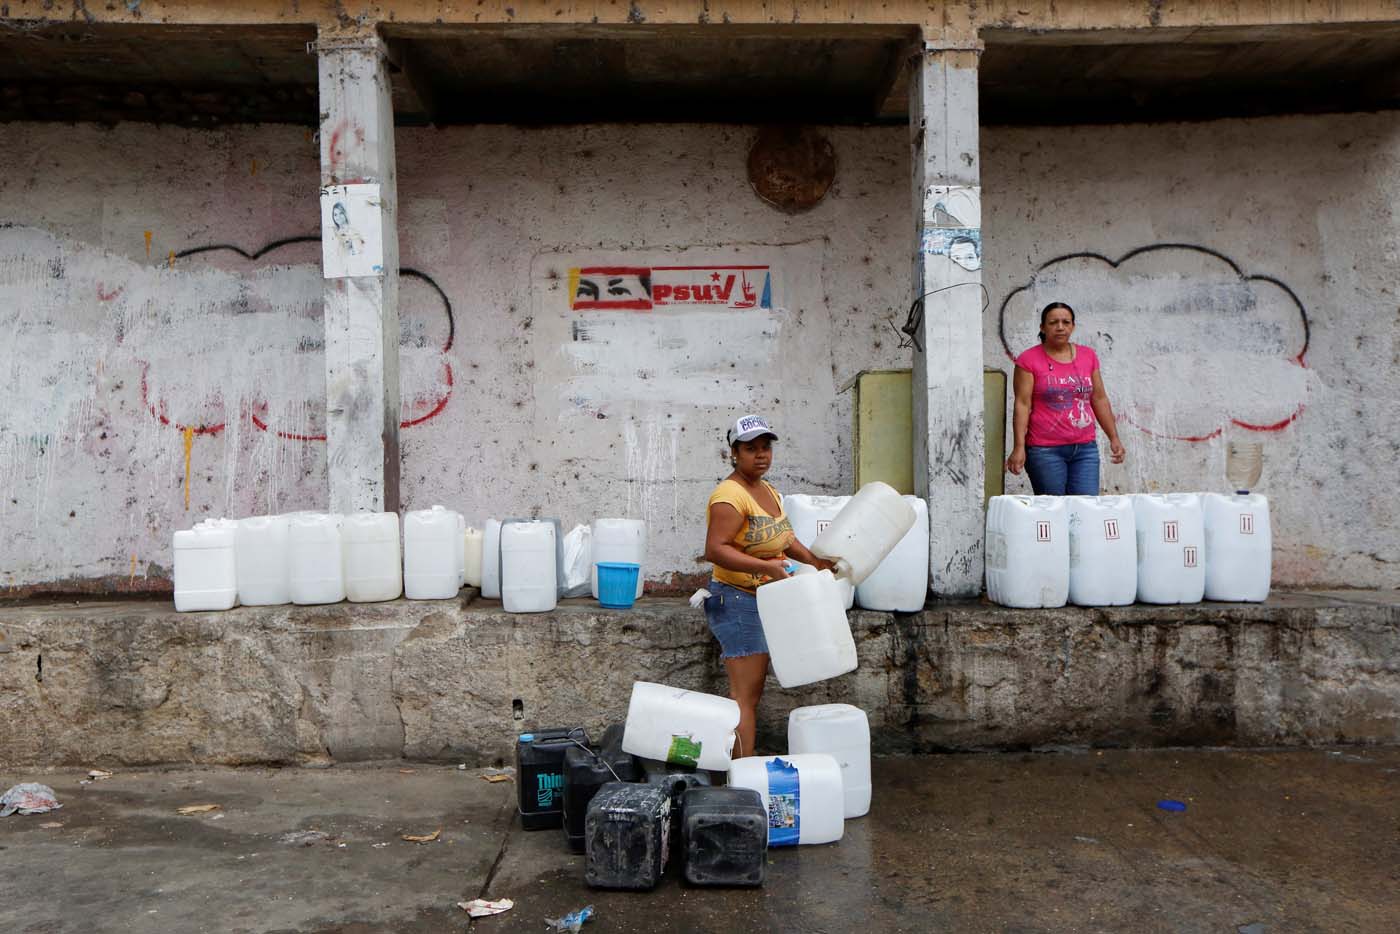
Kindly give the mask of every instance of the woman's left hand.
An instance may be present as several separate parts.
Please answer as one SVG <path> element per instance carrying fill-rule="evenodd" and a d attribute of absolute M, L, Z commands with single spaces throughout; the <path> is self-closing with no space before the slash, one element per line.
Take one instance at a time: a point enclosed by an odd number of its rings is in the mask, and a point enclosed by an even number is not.
<path fill-rule="evenodd" d="M 1126 453 L 1125 449 L 1121 441 L 1115 438 L 1110 442 L 1110 458 L 1112 463 L 1119 464 L 1124 461 Z"/>

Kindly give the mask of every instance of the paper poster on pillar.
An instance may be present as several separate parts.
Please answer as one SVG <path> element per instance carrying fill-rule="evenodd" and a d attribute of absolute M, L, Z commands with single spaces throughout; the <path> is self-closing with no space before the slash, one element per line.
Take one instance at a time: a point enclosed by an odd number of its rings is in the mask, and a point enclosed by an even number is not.
<path fill-rule="evenodd" d="M 980 270 L 982 265 L 980 188 L 967 186 L 930 186 L 925 190 L 924 205 L 924 222 L 920 240 L 920 252 L 926 256 L 939 255 L 947 257 L 952 263 L 966 271 L 973 272 Z"/>
<path fill-rule="evenodd" d="M 350 184 L 321 188 L 321 220 L 323 255 L 323 274 L 324 278 L 370 277 L 383 275 L 382 206 L 380 184 Z"/>

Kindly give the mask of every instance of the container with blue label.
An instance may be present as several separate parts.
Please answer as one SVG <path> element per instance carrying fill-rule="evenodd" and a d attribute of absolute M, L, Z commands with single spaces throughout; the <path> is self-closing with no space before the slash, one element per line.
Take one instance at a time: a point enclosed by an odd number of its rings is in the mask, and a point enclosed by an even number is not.
<path fill-rule="evenodd" d="M 563 823 L 564 756 L 568 749 L 589 743 L 583 727 L 546 729 L 522 734 L 518 737 L 515 762 L 519 812 L 523 828 L 527 830 L 559 828 Z"/>

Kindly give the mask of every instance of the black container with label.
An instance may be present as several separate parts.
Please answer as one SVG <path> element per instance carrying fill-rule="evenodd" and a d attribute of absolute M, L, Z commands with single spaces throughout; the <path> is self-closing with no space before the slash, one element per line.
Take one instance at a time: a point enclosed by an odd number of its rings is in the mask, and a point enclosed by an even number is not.
<path fill-rule="evenodd" d="M 585 822 L 586 860 L 585 878 L 588 885 L 598 888 L 644 890 L 653 889 L 662 877 L 669 853 L 671 817 L 671 797 L 666 788 L 647 784 L 610 782 L 600 789 L 589 804 Z"/>
<path fill-rule="evenodd" d="M 729 787 L 696 787 L 685 792 L 682 825 L 683 868 L 685 879 L 691 884 L 709 886 L 761 886 L 764 880 L 768 834 L 768 819 L 760 793 L 752 789 Z"/>
<path fill-rule="evenodd" d="M 563 769 L 565 752 L 579 743 L 588 744 L 586 733 L 582 727 L 548 729 L 521 734 L 516 745 L 516 779 L 518 791 L 518 808 L 523 828 L 527 830 L 557 828 L 562 825 L 564 782 Z"/>
<path fill-rule="evenodd" d="M 610 746 L 605 742 L 593 751 L 575 747 L 568 750 L 564 756 L 563 823 L 569 848 L 574 853 L 585 853 L 585 824 L 588 805 L 601 787 L 610 782 L 637 782 L 641 773 L 634 756 L 622 752 L 619 745 Z"/>

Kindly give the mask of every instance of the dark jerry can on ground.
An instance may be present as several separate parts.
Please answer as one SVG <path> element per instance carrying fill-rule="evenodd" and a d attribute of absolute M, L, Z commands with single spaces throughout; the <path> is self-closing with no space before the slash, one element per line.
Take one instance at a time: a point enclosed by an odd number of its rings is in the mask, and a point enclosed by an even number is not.
<path fill-rule="evenodd" d="M 691 884 L 713 886 L 761 886 L 764 880 L 768 831 L 768 819 L 760 793 L 752 789 L 723 787 L 696 787 L 685 791 L 682 824 L 682 848 L 685 879 Z"/>
<path fill-rule="evenodd" d="M 520 735 L 516 747 L 516 777 L 518 792 L 518 808 L 523 829 L 534 830 L 561 827 L 563 818 L 564 757 L 567 750 L 588 742 L 586 733 L 582 727 L 541 730 Z"/>
<path fill-rule="evenodd" d="M 604 742 L 595 750 L 586 750 L 576 746 L 566 751 L 564 759 L 563 823 L 569 848 L 574 853 L 585 853 L 585 825 L 588 806 L 600 788 L 610 782 L 636 782 L 642 776 L 635 757 L 620 750 L 620 733 L 616 744 L 609 745 L 608 740 L 614 731 L 610 728 L 604 735 Z"/>
<path fill-rule="evenodd" d="M 610 782 L 601 788 L 590 803 L 585 821 L 586 865 L 585 879 L 588 885 L 601 888 L 644 890 L 654 888 L 662 877 L 669 853 L 671 822 L 671 798 L 668 789 L 647 784 Z"/>

